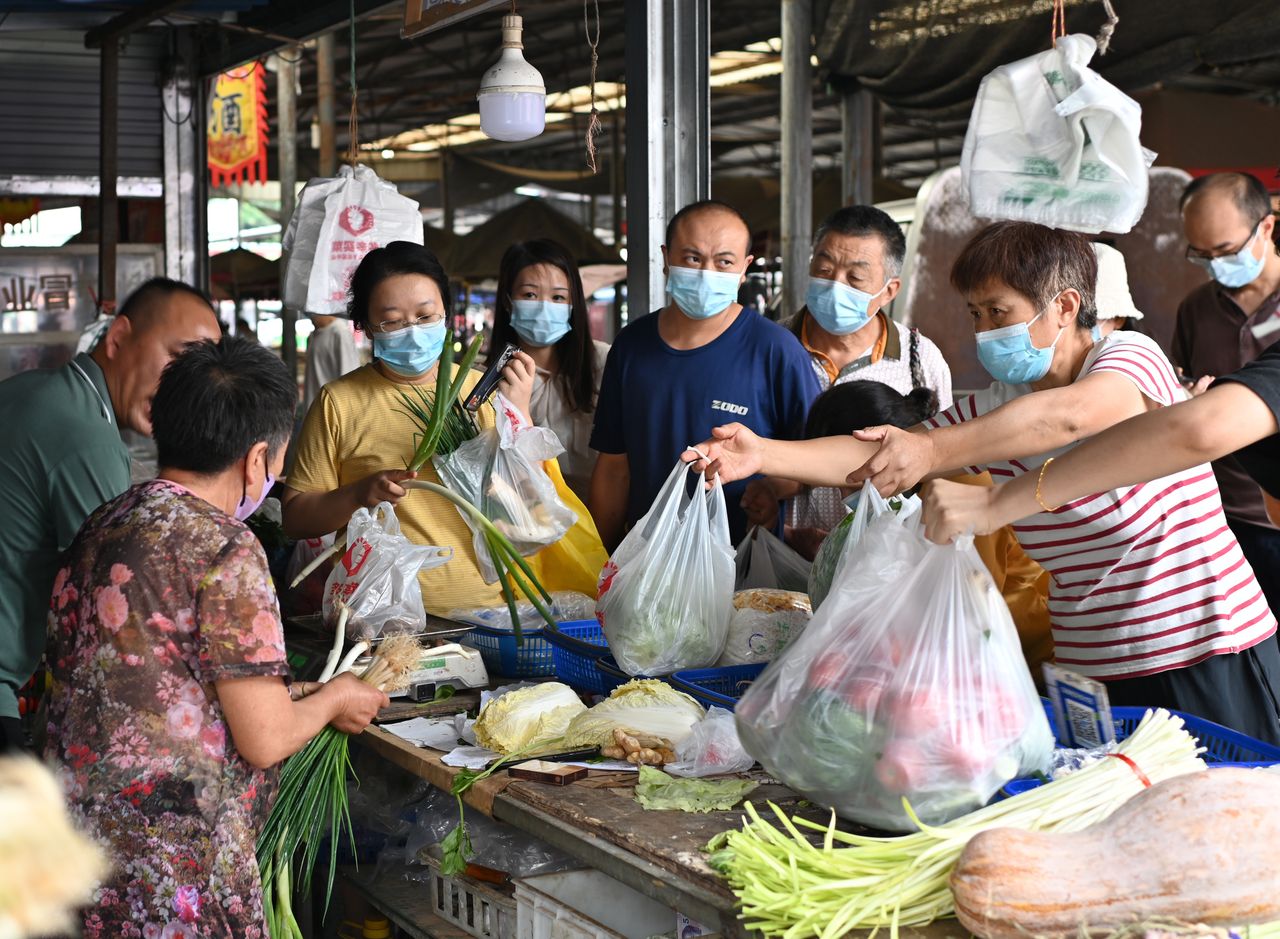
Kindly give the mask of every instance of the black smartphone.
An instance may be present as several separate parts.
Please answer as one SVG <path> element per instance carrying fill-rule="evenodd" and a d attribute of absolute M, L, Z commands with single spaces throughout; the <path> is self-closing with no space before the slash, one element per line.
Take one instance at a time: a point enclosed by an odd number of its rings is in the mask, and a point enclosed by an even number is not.
<path fill-rule="evenodd" d="M 518 350 L 516 345 L 507 343 L 501 352 L 491 360 L 480 379 L 466 398 L 463 405 L 467 411 L 474 412 L 491 397 L 501 376 L 502 371 Z"/>

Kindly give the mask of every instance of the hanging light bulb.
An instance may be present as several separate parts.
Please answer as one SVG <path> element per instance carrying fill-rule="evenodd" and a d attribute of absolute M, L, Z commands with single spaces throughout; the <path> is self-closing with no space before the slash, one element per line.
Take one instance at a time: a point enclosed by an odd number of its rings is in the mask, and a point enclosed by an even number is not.
<path fill-rule="evenodd" d="M 522 52 L 522 16 L 506 14 L 503 18 L 503 39 L 501 57 L 483 76 L 478 94 L 481 129 L 489 138 L 505 141 L 517 141 L 529 139 L 542 133 L 545 125 L 545 84 L 539 71 L 524 60 Z"/>

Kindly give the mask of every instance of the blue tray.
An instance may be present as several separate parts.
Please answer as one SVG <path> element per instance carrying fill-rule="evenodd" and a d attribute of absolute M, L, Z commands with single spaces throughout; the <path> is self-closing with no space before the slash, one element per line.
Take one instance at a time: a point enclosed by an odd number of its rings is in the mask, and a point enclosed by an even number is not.
<path fill-rule="evenodd" d="M 597 667 L 597 661 L 610 653 L 602 629 L 595 619 L 560 623 L 556 630 L 544 629 L 544 638 L 552 645 L 552 654 L 556 677 L 561 681 L 579 690 L 599 694 L 606 694 L 612 689 L 606 684 L 605 676 Z"/>
<path fill-rule="evenodd" d="M 632 676 L 624 672 L 611 654 L 606 654 L 596 660 L 595 664 L 604 686 L 603 694 L 610 694 L 618 687 L 634 679 L 648 679 L 656 676 L 638 675 Z M 659 678 L 670 683 L 668 677 Z"/>
<path fill-rule="evenodd" d="M 476 625 L 458 641 L 478 649 L 491 677 L 500 676 L 511 678 L 539 678 L 554 677 L 553 646 L 546 640 L 546 628 L 522 629 L 523 643 L 517 646 L 513 631 Z"/>
<path fill-rule="evenodd" d="M 717 706 L 732 711 L 748 685 L 756 679 L 765 668 L 765 663 L 679 671 L 671 676 L 670 683 L 676 688 L 692 696 L 706 707 Z"/>

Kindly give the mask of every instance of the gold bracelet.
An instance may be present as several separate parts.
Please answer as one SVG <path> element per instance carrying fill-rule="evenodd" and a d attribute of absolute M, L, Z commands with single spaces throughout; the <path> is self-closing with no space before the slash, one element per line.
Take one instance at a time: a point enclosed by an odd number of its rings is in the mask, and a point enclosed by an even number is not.
<path fill-rule="evenodd" d="M 1045 473 L 1050 465 L 1055 459 L 1051 456 L 1041 467 L 1037 481 L 1035 495 L 1036 500 L 1042 509 L 1046 512 L 1052 513 L 1058 510 L 1047 505 L 1042 498 L 1041 489 Z"/>

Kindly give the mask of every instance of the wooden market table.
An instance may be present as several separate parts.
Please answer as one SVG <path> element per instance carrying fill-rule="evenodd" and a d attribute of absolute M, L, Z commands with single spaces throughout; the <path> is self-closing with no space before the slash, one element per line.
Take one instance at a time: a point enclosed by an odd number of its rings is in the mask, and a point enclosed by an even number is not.
<path fill-rule="evenodd" d="M 501 772 L 475 785 L 464 798 L 470 807 L 544 841 L 652 899 L 682 913 L 727 937 L 750 936 L 737 919 L 735 898 L 723 880 L 706 863 L 702 849 L 715 834 L 740 825 L 740 810 L 704 814 L 646 810 L 633 798 L 634 773 L 592 772 L 586 779 L 565 787 L 513 780 Z M 371 726 L 355 740 L 383 758 L 446 791 L 458 770 L 444 765 L 439 752 L 417 747 L 377 726 Z M 899 930 L 904 939 L 963 939 L 969 934 L 953 919 L 921 928 Z M 765 782 L 749 797 L 756 802 L 770 800 L 799 815 L 800 796 L 777 783 Z M 808 810 L 816 820 L 821 816 L 817 810 Z"/>

